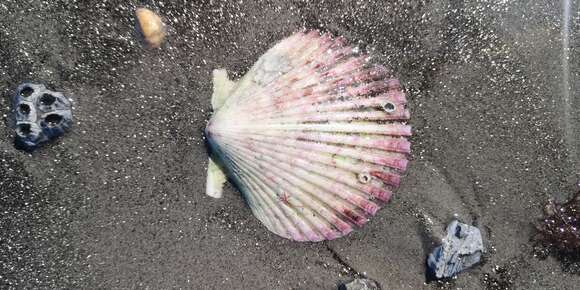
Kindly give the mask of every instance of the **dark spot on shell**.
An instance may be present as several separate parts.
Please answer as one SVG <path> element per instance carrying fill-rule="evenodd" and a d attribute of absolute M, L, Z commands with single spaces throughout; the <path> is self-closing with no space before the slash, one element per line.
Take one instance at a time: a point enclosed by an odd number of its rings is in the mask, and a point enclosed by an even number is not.
<path fill-rule="evenodd" d="M 389 102 L 388 102 L 383 105 L 383 110 L 388 113 L 393 113 L 396 109 L 395 105 L 393 103 Z"/>
<path fill-rule="evenodd" d="M 345 216 L 356 224 L 359 224 L 362 220 L 364 218 L 359 215 L 348 209 L 344 209 L 342 212 Z"/>

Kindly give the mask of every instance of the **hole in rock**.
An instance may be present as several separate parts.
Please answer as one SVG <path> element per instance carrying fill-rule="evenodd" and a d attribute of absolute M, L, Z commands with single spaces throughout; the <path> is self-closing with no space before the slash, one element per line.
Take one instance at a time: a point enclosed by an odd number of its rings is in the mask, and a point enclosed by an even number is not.
<path fill-rule="evenodd" d="M 19 134 L 24 136 L 30 134 L 31 132 L 31 125 L 29 124 L 21 124 L 19 125 L 17 130 Z"/>
<path fill-rule="evenodd" d="M 49 94 L 43 94 L 41 98 L 40 99 L 41 104 L 47 106 L 52 105 L 56 100 L 56 99 L 53 95 Z"/>
<path fill-rule="evenodd" d="M 29 114 L 31 110 L 29 106 L 30 105 L 24 104 L 20 104 L 19 106 L 19 110 L 22 114 L 27 115 Z"/>
<path fill-rule="evenodd" d="M 46 116 L 45 120 L 47 124 L 47 125 L 52 127 L 56 126 L 61 122 L 63 118 L 61 115 L 55 114 L 51 114 L 47 116 Z"/>
<path fill-rule="evenodd" d="M 34 91 L 35 90 L 30 87 L 27 86 L 23 88 L 20 92 L 20 94 L 21 96 L 26 98 L 32 95 Z"/>

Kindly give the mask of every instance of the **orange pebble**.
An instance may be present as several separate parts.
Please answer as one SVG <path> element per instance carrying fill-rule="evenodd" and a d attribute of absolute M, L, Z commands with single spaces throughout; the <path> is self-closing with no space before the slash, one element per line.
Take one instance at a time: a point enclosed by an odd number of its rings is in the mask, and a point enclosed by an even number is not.
<path fill-rule="evenodd" d="M 139 8 L 136 10 L 136 14 L 138 22 L 138 30 L 142 35 L 146 43 L 150 46 L 154 48 L 158 48 L 162 43 L 165 37 L 165 32 L 166 32 L 164 23 L 162 21 L 161 17 L 152 11 L 146 8 Z"/>

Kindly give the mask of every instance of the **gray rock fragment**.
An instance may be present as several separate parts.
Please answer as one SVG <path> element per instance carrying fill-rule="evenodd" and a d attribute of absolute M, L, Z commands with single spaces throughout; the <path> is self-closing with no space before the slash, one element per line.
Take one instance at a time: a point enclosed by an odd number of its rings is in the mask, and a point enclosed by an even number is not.
<path fill-rule="evenodd" d="M 428 258 L 427 263 L 430 278 L 438 279 L 449 278 L 464 270 L 469 268 L 478 263 L 484 250 L 481 233 L 478 228 L 454 220 L 447 226 L 447 236 L 442 240 L 442 245 L 435 248 Z"/>
<path fill-rule="evenodd" d="M 348 283 L 343 284 L 338 287 L 338 290 L 380 290 L 381 288 L 379 284 L 375 281 L 370 279 L 362 278 L 358 279 L 356 279 Z"/>

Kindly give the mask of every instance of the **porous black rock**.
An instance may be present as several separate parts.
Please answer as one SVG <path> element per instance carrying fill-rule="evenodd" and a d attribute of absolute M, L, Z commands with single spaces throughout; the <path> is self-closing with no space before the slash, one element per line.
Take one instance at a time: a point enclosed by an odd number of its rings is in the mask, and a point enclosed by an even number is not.
<path fill-rule="evenodd" d="M 52 140 L 64 134 L 67 129 L 72 125 L 72 104 L 62 93 L 49 90 L 43 84 L 23 83 L 19 85 L 13 98 L 13 110 L 15 122 L 14 126 L 15 132 L 15 146 L 26 151 L 33 151 L 41 144 Z"/>
<path fill-rule="evenodd" d="M 434 280 L 441 279 L 450 278 L 462 271 L 471 267 L 479 262 L 484 251 L 481 233 L 477 227 L 464 224 L 454 220 L 447 226 L 447 235 L 443 240 L 441 245 L 434 249 L 428 258 L 427 262 L 429 278 Z"/>

